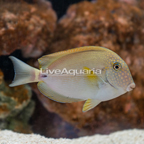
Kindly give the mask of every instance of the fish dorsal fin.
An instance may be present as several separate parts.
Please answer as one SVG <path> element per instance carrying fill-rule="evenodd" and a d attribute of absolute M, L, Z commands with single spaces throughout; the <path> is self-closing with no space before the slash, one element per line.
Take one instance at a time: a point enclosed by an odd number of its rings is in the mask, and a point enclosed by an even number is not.
<path fill-rule="evenodd" d="M 81 52 L 93 50 L 94 51 L 104 51 L 109 49 L 101 47 L 95 46 L 84 46 L 86 47 L 81 47 L 68 50 L 55 53 L 48 55 L 46 55 L 38 59 L 40 66 L 40 68 L 46 69 L 49 65 L 58 59 L 69 54 L 71 54 Z"/>
<path fill-rule="evenodd" d="M 73 102 L 84 101 L 80 99 L 71 98 L 63 96 L 55 92 L 50 88 L 48 86 L 45 82 L 41 81 L 40 81 L 37 86 L 38 86 L 38 88 L 42 94 L 43 94 L 49 98 L 55 101 L 63 103 L 69 103 Z"/>
<path fill-rule="evenodd" d="M 85 112 L 93 108 L 98 105 L 101 101 L 99 100 L 92 99 L 88 99 L 85 103 L 83 107 L 83 112 Z"/>

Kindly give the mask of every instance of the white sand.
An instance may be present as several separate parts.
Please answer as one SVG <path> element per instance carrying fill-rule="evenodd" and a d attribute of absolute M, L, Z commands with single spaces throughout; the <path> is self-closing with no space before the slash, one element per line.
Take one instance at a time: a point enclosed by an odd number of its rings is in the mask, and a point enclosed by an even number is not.
<path fill-rule="evenodd" d="M 72 139 L 58 139 L 46 138 L 42 136 L 35 134 L 21 134 L 6 130 L 0 131 L 0 144 L 144 144 L 144 130 L 141 130 L 135 129 L 133 130 L 127 130 L 113 133 L 109 135 L 96 135 L 87 137 L 83 137 L 76 139 L 70 140 Z"/>

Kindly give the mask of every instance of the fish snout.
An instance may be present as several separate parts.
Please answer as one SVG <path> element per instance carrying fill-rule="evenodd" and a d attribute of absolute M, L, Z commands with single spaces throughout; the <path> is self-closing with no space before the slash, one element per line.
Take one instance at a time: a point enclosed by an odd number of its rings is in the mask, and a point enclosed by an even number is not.
<path fill-rule="evenodd" d="M 135 83 L 132 83 L 128 85 L 127 90 L 128 91 L 130 91 L 134 89 L 135 87 Z"/>

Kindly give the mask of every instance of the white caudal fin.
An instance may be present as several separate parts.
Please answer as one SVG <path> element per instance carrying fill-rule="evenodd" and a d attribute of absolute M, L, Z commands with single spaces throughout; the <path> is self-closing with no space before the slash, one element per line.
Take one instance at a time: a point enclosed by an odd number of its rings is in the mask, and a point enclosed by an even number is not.
<path fill-rule="evenodd" d="M 14 66 L 15 73 L 15 77 L 13 81 L 9 86 L 12 87 L 28 83 L 37 82 L 39 81 L 39 70 L 30 66 L 16 58 L 12 56 L 8 57 L 11 59 Z"/>

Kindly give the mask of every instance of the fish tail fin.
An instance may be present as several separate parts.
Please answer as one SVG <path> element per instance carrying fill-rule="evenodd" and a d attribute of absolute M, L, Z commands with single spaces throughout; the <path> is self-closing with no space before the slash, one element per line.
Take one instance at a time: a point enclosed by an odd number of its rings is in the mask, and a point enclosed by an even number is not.
<path fill-rule="evenodd" d="M 39 81 L 39 77 L 40 71 L 37 69 L 30 66 L 16 58 L 12 56 L 8 57 L 10 58 L 14 66 L 15 76 L 14 80 L 13 81 L 9 86 L 12 87 L 28 83 L 37 82 Z"/>

